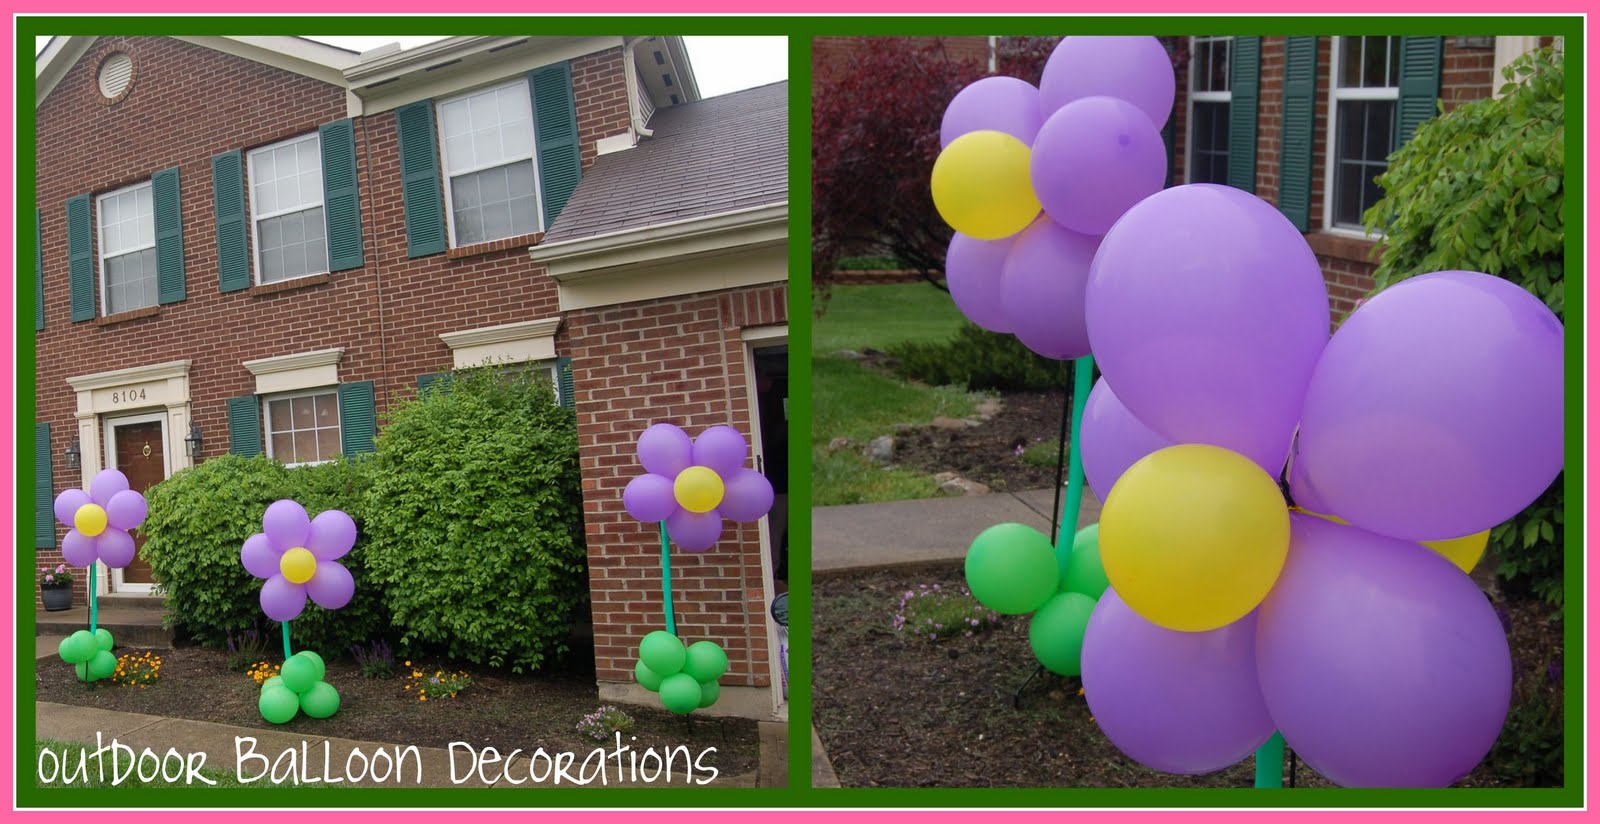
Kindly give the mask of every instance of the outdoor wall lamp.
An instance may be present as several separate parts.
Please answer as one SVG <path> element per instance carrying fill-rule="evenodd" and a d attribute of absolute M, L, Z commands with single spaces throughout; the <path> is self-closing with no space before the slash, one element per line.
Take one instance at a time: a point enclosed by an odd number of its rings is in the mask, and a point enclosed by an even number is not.
<path fill-rule="evenodd" d="M 201 428 L 196 424 L 191 424 L 191 428 L 188 435 L 184 440 L 188 457 L 192 459 L 200 457 L 203 443 L 203 437 Z"/>
<path fill-rule="evenodd" d="M 79 442 L 76 438 L 65 450 L 66 465 L 68 469 L 78 469 L 81 464 L 81 451 Z"/>

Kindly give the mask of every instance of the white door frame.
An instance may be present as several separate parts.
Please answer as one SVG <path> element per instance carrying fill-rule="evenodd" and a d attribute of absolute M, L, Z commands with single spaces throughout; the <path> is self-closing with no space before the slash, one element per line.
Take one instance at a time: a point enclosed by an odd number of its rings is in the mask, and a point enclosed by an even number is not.
<path fill-rule="evenodd" d="M 171 476 L 173 469 L 171 450 L 168 446 L 168 414 L 164 410 L 111 417 L 106 415 L 103 420 L 103 444 L 105 459 L 104 465 L 111 469 L 117 469 L 115 444 L 116 430 L 121 426 L 153 422 L 161 424 L 161 442 L 163 446 L 164 472 L 163 479 Z M 122 568 L 107 570 L 104 564 L 97 561 L 101 582 L 101 594 L 112 592 L 152 595 L 153 585 L 146 583 L 124 583 Z"/>
<path fill-rule="evenodd" d="M 782 655 L 775 625 L 770 616 L 770 606 L 775 596 L 772 538 L 769 517 L 764 515 L 757 523 L 761 550 L 761 564 L 763 588 L 763 623 L 767 636 L 769 679 L 771 686 L 772 706 L 775 714 L 786 715 L 786 701 L 783 688 L 784 681 Z M 747 406 L 749 411 L 752 460 L 765 469 L 754 355 L 756 349 L 788 345 L 787 324 L 773 326 L 751 327 L 742 330 Z"/>

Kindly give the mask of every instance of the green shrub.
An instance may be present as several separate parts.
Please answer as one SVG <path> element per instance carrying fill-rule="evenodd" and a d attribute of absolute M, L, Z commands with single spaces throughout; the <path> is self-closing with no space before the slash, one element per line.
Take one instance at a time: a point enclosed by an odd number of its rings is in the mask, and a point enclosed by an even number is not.
<path fill-rule="evenodd" d="M 1375 271 L 1376 290 L 1425 272 L 1459 269 L 1495 274 L 1525 287 L 1564 319 L 1564 53 L 1546 48 L 1524 55 L 1506 68 L 1502 97 L 1471 102 L 1421 124 L 1410 141 L 1392 156 L 1387 172 L 1378 178 L 1386 195 L 1363 216 L 1369 231 L 1386 233 L 1383 255 Z M 1492 551 L 1499 562 L 1498 573 L 1513 587 L 1532 593 L 1559 608 L 1563 603 L 1563 489 L 1560 477 L 1535 504 L 1491 533 Z"/>
<path fill-rule="evenodd" d="M 570 412 L 557 406 L 547 377 L 527 374 L 502 375 L 490 368 L 457 373 L 446 391 L 431 392 L 394 410 L 377 440 L 376 453 L 370 457 L 371 484 L 365 505 L 369 573 L 382 584 L 402 646 L 437 646 L 457 660 L 530 671 L 566 649 L 569 621 L 585 597 L 583 527 L 576 434 Z"/>
<path fill-rule="evenodd" d="M 1012 335 L 992 333 L 966 321 L 951 339 L 937 343 L 907 342 L 890 346 L 887 351 L 895 360 L 894 370 L 903 377 L 936 386 L 955 385 L 974 390 L 1049 390 L 1071 386 L 1070 363 L 1046 358 L 1031 351 Z"/>
<path fill-rule="evenodd" d="M 1564 733 L 1561 701 L 1543 691 L 1533 691 L 1523 700 L 1513 702 L 1504 725 L 1486 761 L 1495 777 L 1505 785 L 1531 787 L 1559 787 L 1564 783 Z"/>

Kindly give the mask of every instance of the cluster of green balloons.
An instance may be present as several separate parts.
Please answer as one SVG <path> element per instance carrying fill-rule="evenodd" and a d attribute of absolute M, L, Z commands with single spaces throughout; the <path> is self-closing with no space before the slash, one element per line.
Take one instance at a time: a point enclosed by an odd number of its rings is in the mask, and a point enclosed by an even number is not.
<path fill-rule="evenodd" d="M 279 675 L 271 677 L 264 682 L 258 704 L 262 717 L 270 723 L 283 724 L 293 719 L 301 711 L 311 718 L 329 718 L 339 710 L 340 698 L 336 689 L 324 681 L 326 671 L 323 659 L 314 651 L 304 650 L 288 658 L 281 668 Z"/>
<path fill-rule="evenodd" d="M 80 629 L 61 641 L 58 650 L 60 657 L 68 663 L 74 665 L 78 678 L 86 683 L 108 678 L 115 673 L 117 663 L 111 651 L 115 644 L 112 635 L 106 628 L 99 628 L 93 632 Z"/>
<path fill-rule="evenodd" d="M 719 678 L 728 670 L 728 658 L 723 649 L 712 641 L 702 640 L 686 647 L 677 636 L 665 631 L 658 630 L 648 634 L 641 640 L 635 674 L 637 682 L 646 689 L 658 694 L 664 706 L 671 712 L 685 714 L 712 706 L 720 696 Z"/>
<path fill-rule="evenodd" d="M 974 540 L 966 556 L 965 575 L 971 593 L 983 605 L 1006 616 L 1033 613 L 1029 626 L 1030 646 L 1039 663 L 1051 672 L 1065 676 L 1081 675 L 1081 653 L 1086 627 L 1100 596 L 1110 585 L 1100 559 L 1098 523 L 1084 528 L 1075 534 L 1064 574 L 1049 538 L 1037 530 L 1019 523 L 1005 523 L 988 528 Z"/>

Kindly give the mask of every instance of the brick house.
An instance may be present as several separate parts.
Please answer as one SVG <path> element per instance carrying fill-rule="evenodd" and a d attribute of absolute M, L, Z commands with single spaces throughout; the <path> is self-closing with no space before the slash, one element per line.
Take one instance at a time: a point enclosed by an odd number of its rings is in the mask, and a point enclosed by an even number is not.
<path fill-rule="evenodd" d="M 631 645 L 659 623 L 655 531 L 625 518 L 619 493 L 635 468 L 630 444 L 649 423 L 670 419 L 692 432 L 726 422 L 746 432 L 783 500 L 786 369 L 786 83 L 703 100 L 680 37 L 454 37 L 404 51 L 393 45 L 360 54 L 294 37 L 65 37 L 52 40 L 36 65 L 37 560 L 59 562 L 50 500 L 108 465 L 120 468 L 141 488 L 219 453 L 266 454 L 291 465 L 370 450 L 386 409 L 455 369 L 508 360 L 545 372 L 577 418 L 591 575 L 597 677 L 608 698 L 633 699 Z M 767 606 L 781 589 L 782 507 L 769 519 L 730 530 L 713 552 L 673 559 L 683 637 L 719 641 L 732 661 L 718 710 L 765 717 L 782 711 L 781 672 Z M 149 600 L 153 581 L 145 564 L 99 576 L 103 597 Z"/>

